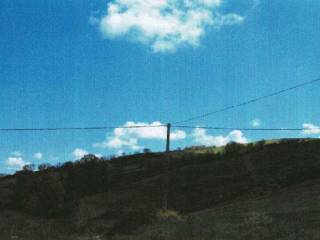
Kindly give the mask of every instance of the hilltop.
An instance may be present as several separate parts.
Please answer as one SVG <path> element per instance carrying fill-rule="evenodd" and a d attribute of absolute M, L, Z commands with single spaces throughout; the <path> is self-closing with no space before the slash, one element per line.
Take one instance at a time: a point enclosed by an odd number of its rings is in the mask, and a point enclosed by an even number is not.
<path fill-rule="evenodd" d="M 166 157 L 164 153 L 148 153 L 125 156 L 108 160 L 89 155 L 76 162 L 69 162 L 59 166 L 43 165 L 40 171 L 25 170 L 0 179 L 0 227 L 1 239 L 10 239 L 14 235 L 21 239 L 74 239 L 80 237 L 88 237 L 92 239 L 256 239 L 317 239 L 320 235 L 320 206 L 319 202 L 320 184 L 320 139 L 284 139 L 282 140 L 262 141 L 243 145 L 232 143 L 224 147 L 192 147 L 179 151 L 170 152 L 168 202 L 169 211 L 161 212 Z"/>

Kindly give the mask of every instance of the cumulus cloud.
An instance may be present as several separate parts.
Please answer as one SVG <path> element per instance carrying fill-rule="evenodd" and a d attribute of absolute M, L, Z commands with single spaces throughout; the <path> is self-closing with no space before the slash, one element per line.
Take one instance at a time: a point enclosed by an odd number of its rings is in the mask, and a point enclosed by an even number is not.
<path fill-rule="evenodd" d="M 80 159 L 89 154 L 90 154 L 89 152 L 85 150 L 80 148 L 76 148 L 72 153 L 72 154 L 75 158 L 76 159 Z M 103 157 L 103 155 L 98 153 L 94 154 L 93 155 L 99 158 Z"/>
<path fill-rule="evenodd" d="M 214 136 L 212 135 L 208 135 L 205 129 L 197 128 L 193 131 L 192 136 L 194 137 L 194 141 L 198 144 L 204 145 L 207 146 L 223 146 L 229 143 L 229 142 L 246 143 L 248 142 L 248 140 L 240 130 L 234 130 L 225 136 L 221 135 Z"/>
<path fill-rule="evenodd" d="M 257 127 L 261 126 L 261 120 L 257 118 L 255 120 L 254 118 L 251 122 L 251 126 L 256 128 Z"/>
<path fill-rule="evenodd" d="M 43 154 L 40 152 L 38 152 L 33 155 L 35 159 L 40 160 L 43 158 Z"/>
<path fill-rule="evenodd" d="M 18 170 L 22 169 L 23 166 L 30 164 L 30 162 L 25 161 L 22 156 L 12 156 L 8 158 L 5 163 L 8 168 L 9 169 Z"/>
<path fill-rule="evenodd" d="M 157 121 L 151 123 L 139 122 L 132 122 L 130 121 L 123 125 L 123 127 L 129 127 L 127 128 L 116 128 L 111 135 L 107 135 L 106 140 L 102 142 L 93 144 L 94 147 L 106 148 L 115 149 L 121 149 L 125 147 L 134 150 L 138 150 L 144 148 L 138 144 L 139 139 L 143 139 L 164 140 L 166 139 L 166 131 L 167 131 L 165 126 L 161 127 L 156 127 L 164 124 Z M 170 137 L 172 141 L 179 140 L 186 138 L 186 132 L 179 130 L 175 130 L 177 131 L 172 131 Z M 129 128 L 133 126 L 143 126 L 138 128 Z"/>
<path fill-rule="evenodd" d="M 220 8 L 222 4 L 222 0 L 113 0 L 108 5 L 107 14 L 101 18 L 98 25 L 104 37 L 109 38 L 125 37 L 137 42 L 150 46 L 154 52 L 159 52 L 174 51 L 179 47 L 185 45 L 198 46 L 202 38 L 210 28 L 218 29 L 224 26 L 228 26 L 242 23 L 245 18 L 235 13 L 231 13 L 225 14 L 221 13 Z M 91 17 L 90 22 L 96 22 L 96 19 Z"/>
<path fill-rule="evenodd" d="M 303 129 L 302 133 L 308 135 L 320 134 L 320 126 L 315 125 L 311 123 L 304 123 L 303 125 Z"/>
<path fill-rule="evenodd" d="M 80 158 L 84 157 L 84 156 L 89 154 L 86 150 L 78 148 L 76 148 L 72 153 L 72 154 L 76 159 L 80 159 Z"/>
<path fill-rule="evenodd" d="M 119 150 L 116 152 L 116 156 L 118 157 L 123 156 L 124 152 L 125 151 Z"/>

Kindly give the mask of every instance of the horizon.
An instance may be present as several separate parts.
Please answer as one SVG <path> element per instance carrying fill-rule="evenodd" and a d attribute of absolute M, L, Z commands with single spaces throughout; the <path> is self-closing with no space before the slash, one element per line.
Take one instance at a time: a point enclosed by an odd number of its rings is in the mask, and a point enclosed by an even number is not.
<path fill-rule="evenodd" d="M 145 148 L 135 152 L 125 152 L 121 155 L 98 155 L 88 152 L 80 157 L 79 159 L 71 159 L 64 162 L 58 162 L 52 165 L 45 161 L 41 163 L 37 164 L 32 163 L 24 165 L 27 167 L 31 167 L 32 171 L 40 171 L 38 167 L 42 164 L 48 164 L 49 167 L 59 168 L 61 166 L 65 163 L 71 163 L 69 162 L 75 163 L 79 161 L 83 158 L 90 155 L 94 156 L 105 161 L 110 161 L 115 160 L 121 158 L 127 158 L 133 156 L 148 154 L 165 154 L 165 149 L 161 151 L 153 151 L 149 148 Z M 170 149 L 169 153 L 182 152 L 187 150 L 191 150 L 195 148 L 208 149 L 212 148 L 214 149 L 218 148 L 219 149 L 224 149 L 228 144 L 232 143 L 239 144 L 245 146 L 262 142 L 264 142 L 264 145 L 274 144 L 278 144 L 282 142 L 293 141 L 320 141 L 320 138 L 304 137 L 306 138 L 289 138 L 267 139 L 260 139 L 260 140 L 243 143 L 235 142 L 229 142 L 225 145 L 219 146 L 211 145 L 195 145 L 187 146 L 183 148 Z M 22 168 L 14 172 L 4 173 L 6 172 L 0 172 L 0 177 L 13 176 L 19 171 L 24 169 Z"/>

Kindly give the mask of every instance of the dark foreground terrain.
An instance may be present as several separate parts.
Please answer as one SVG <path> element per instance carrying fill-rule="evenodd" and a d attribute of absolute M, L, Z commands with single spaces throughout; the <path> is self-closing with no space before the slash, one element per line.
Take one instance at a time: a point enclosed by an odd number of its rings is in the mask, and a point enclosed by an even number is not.
<path fill-rule="evenodd" d="M 168 211 L 161 211 L 165 176 L 165 155 L 161 153 L 147 153 L 121 157 L 108 160 L 89 155 L 74 163 L 69 162 L 59 166 L 40 165 L 40 171 L 33 171 L 30 166 L 12 176 L 0 177 L 0 240 L 12 239 L 41 240 L 45 239 L 66 240 L 82 239 L 183 240 L 280 239 L 320 239 L 320 140 L 308 139 L 292 139 L 290 140 L 264 141 L 243 145 L 232 143 L 223 148 L 194 147 L 170 153 L 169 170 Z"/>

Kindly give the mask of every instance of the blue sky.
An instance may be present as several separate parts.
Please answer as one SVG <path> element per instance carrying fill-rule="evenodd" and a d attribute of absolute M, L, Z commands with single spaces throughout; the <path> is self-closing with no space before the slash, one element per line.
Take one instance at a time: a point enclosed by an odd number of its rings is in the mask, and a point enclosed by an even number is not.
<path fill-rule="evenodd" d="M 320 60 L 320 2 L 316 0 L 290 0 L 284 1 L 268 0 L 203 0 L 187 1 L 115 0 L 111 1 L 89 0 L 24 1 L 4 0 L 0 2 L 0 83 L 0 128 L 62 127 L 83 126 L 119 126 L 138 123 L 145 124 L 173 122 L 230 105 L 319 77 Z M 195 125 L 248 127 L 306 127 L 306 132 L 286 132 L 190 131 L 174 129 L 173 148 L 197 144 L 218 145 L 234 140 L 242 142 L 262 139 L 286 137 L 320 137 L 320 130 L 313 128 L 320 125 L 319 85 L 314 85 L 243 107 L 189 123 Z M 136 151 L 145 146 L 156 151 L 164 149 L 163 130 L 144 131 L 110 131 L 72 132 L 1 132 L 0 143 L 0 172 L 13 172 L 27 162 L 39 163 L 44 162 L 55 163 L 74 159 L 87 152 L 105 155 Z"/>

